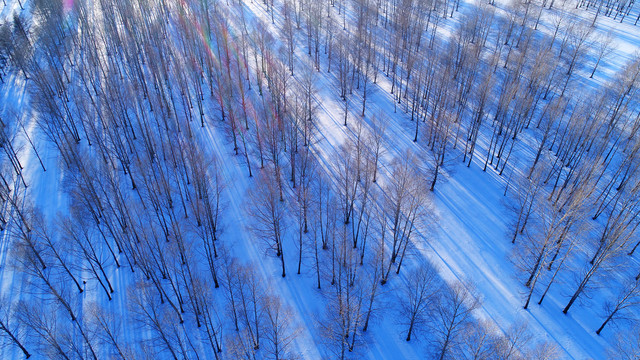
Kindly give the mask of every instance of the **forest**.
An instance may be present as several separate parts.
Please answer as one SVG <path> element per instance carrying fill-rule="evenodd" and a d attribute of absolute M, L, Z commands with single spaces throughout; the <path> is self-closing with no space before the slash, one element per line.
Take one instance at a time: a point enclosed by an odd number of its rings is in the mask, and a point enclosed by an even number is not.
<path fill-rule="evenodd" d="M 4 0 L 0 6 L 0 358 L 5 359 L 469 359 L 638 359 L 640 353 L 640 77 L 640 5 L 631 0 Z"/>

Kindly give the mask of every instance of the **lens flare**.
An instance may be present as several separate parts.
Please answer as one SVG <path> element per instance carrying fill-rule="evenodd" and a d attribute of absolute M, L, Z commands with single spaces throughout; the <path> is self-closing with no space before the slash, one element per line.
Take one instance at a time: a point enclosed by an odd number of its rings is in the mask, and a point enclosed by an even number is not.
<path fill-rule="evenodd" d="M 65 15 L 72 11 L 74 0 L 63 0 L 63 10 Z"/>

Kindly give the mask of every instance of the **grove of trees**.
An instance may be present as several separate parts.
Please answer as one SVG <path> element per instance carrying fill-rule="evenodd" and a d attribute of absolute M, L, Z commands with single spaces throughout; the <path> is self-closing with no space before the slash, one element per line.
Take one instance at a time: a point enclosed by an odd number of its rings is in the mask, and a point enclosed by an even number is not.
<path fill-rule="evenodd" d="M 506 215 L 507 233 L 495 242 L 505 243 L 514 274 L 519 284 L 510 290 L 528 311 L 549 296 L 564 306 L 545 310 L 563 317 L 589 301 L 600 305 L 598 335 L 638 317 L 640 269 L 637 258 L 640 218 L 640 52 L 616 64 L 616 34 L 603 30 L 603 22 L 634 28 L 640 20 L 640 8 L 631 0 L 525 0 L 462 2 L 458 0 L 185 0 L 181 1 L 103 0 L 95 1 L 3 0 L 0 25 L 0 355 L 68 359 L 208 358 L 237 359 L 359 358 L 390 323 L 395 336 L 433 359 L 550 359 L 564 356 L 558 346 L 517 319 L 494 324 L 483 312 L 482 288 L 472 283 L 472 274 L 451 274 L 439 267 L 434 245 L 447 227 L 439 217 L 439 193 L 450 180 L 474 170 L 504 186 L 505 204 L 492 204 Z M 611 344 L 608 350 L 613 358 L 637 358 L 640 342 L 630 337 Z M 318 348 L 311 350 L 300 339 L 312 338 Z"/>

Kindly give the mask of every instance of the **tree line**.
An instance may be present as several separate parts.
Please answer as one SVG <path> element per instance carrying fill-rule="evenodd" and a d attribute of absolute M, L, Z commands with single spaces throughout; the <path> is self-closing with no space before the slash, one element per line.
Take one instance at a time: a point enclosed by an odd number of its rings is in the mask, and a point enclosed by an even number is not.
<path fill-rule="evenodd" d="M 581 278 L 564 310 L 565 314 L 612 265 L 630 264 L 637 246 L 636 153 L 638 58 L 634 59 L 598 92 L 596 103 L 572 95 L 586 73 L 593 75 L 612 52 L 611 42 L 596 37 L 593 25 L 605 17 L 630 18 L 634 3 L 577 2 L 575 7 L 594 14 L 593 23 L 580 20 L 554 2 L 514 2 L 503 10 L 487 3 L 465 12 L 459 1 L 335 0 L 131 2 L 122 0 L 76 1 L 70 9 L 57 2 L 32 0 L 9 21 L 0 25 L 0 72 L 4 87 L 24 82 L 28 100 L 18 111 L 2 113 L 2 228 L 9 240 L 10 264 L 20 296 L 3 297 L 0 309 L 0 335 L 27 357 L 35 353 L 54 358 L 141 358 L 153 354 L 176 359 L 197 356 L 220 358 L 294 358 L 300 355 L 294 340 L 305 330 L 298 327 L 296 311 L 271 286 L 259 265 L 241 260 L 228 233 L 241 232 L 277 264 L 279 278 L 308 273 L 320 294 L 323 315 L 311 332 L 323 340 L 323 354 L 343 359 L 367 346 L 367 332 L 386 313 L 396 312 L 404 340 L 430 342 L 429 352 L 439 358 L 553 358 L 559 350 L 537 338 L 518 322 L 506 330 L 476 319 L 481 297 L 468 282 L 443 282 L 433 264 L 419 259 L 438 221 L 431 207 L 431 193 L 457 160 L 509 177 L 514 222 L 509 239 L 520 254 L 526 309 L 536 294 L 540 303 L 558 278 L 574 273 Z M 33 150 L 44 172 L 43 147 L 54 146 L 63 175 L 64 213 L 52 217 L 33 203 L 20 155 Z M 407 131 L 423 152 L 407 152 L 389 161 L 392 114 L 374 113 L 369 102 L 375 88 L 388 90 L 397 111 L 406 113 Z M 348 132 L 348 139 L 331 153 L 324 153 L 318 122 L 321 106 L 319 83 L 327 78 L 343 109 L 333 116 Z M 613 291 L 600 328 L 625 315 L 636 302 L 638 276 Z M 537 152 L 530 166 L 513 165 L 523 134 L 533 134 Z M 238 179 L 224 176 L 230 167 L 244 171 L 248 190 L 242 205 L 228 191 Z M 535 31 L 541 23 L 554 27 L 551 37 Z M 455 15 L 457 24 L 448 38 L 442 31 Z M 238 230 L 236 216 L 247 226 Z M 427 158 L 429 169 L 419 166 Z"/>

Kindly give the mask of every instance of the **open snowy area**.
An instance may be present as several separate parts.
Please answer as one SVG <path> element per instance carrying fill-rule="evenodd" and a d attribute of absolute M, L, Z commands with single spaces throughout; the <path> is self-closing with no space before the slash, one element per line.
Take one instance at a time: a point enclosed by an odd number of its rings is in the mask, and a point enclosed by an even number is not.
<path fill-rule="evenodd" d="M 640 12 L 635 0 L 1 0 L 0 9 L 0 359 L 640 359 Z"/>

